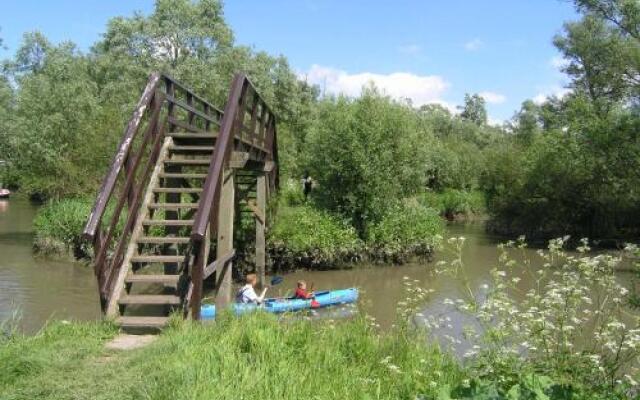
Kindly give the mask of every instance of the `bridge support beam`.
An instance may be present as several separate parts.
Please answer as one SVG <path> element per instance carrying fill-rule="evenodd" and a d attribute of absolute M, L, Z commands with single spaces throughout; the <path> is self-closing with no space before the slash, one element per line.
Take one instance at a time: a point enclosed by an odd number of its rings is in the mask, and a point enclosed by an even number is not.
<path fill-rule="evenodd" d="M 234 169 L 227 169 L 224 173 L 220 196 L 220 201 L 219 205 L 216 259 L 222 258 L 233 250 L 234 215 L 235 209 L 235 194 Z M 220 270 L 217 277 L 216 308 L 220 310 L 227 307 L 231 303 L 232 262 L 228 262 Z"/>
<path fill-rule="evenodd" d="M 260 287 L 264 288 L 266 284 L 265 268 L 266 264 L 266 247 L 265 238 L 266 216 L 267 176 L 263 173 L 259 173 L 257 177 L 256 194 L 256 207 L 263 218 L 255 217 L 256 224 L 255 251 L 255 263 L 258 280 Z"/>

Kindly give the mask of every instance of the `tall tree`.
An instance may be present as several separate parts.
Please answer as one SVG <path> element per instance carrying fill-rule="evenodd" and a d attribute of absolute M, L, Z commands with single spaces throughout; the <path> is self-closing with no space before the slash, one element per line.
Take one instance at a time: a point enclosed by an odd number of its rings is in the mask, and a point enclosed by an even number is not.
<path fill-rule="evenodd" d="M 487 124 L 488 116 L 487 118 L 486 104 L 485 100 L 480 95 L 476 94 L 471 95 L 465 94 L 464 102 L 463 106 L 458 108 L 462 111 L 461 112 L 460 116 L 464 119 L 474 123 L 479 126 L 483 126 Z"/>

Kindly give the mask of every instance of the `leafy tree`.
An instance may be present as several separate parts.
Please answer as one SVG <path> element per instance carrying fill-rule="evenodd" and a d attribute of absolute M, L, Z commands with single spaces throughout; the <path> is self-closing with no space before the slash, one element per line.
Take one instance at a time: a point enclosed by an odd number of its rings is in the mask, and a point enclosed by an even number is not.
<path fill-rule="evenodd" d="M 459 107 L 461 113 L 460 115 L 462 119 L 472 122 L 480 126 L 486 125 L 488 120 L 487 116 L 486 105 L 484 98 L 477 94 L 470 95 L 465 93 L 464 104 L 462 107 Z"/>
<path fill-rule="evenodd" d="M 418 153 L 420 139 L 418 135 L 416 114 L 413 109 L 381 95 L 375 87 L 367 87 L 359 99 L 344 98 L 328 99 L 319 105 L 318 121 L 308 138 L 308 169 L 319 184 L 315 194 L 320 204 L 347 217 L 362 237 L 366 237 L 366 229 L 368 224 L 379 220 L 393 203 L 419 189 L 425 183 L 421 160 Z"/>

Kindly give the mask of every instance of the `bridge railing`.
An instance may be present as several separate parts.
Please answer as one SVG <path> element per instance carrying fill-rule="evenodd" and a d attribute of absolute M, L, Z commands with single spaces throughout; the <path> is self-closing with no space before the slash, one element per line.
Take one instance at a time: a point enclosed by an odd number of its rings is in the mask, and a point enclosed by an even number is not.
<path fill-rule="evenodd" d="M 229 166 L 232 150 L 246 152 L 265 163 L 271 163 L 273 167 L 266 171 L 271 185 L 277 185 L 278 180 L 277 159 L 277 136 L 275 115 L 258 93 L 255 87 L 244 74 L 235 74 L 220 126 L 220 129 L 203 189 L 198 209 L 195 215 L 191 233 L 190 242 L 194 257 L 192 266 L 189 272 L 189 257 L 185 258 L 185 273 L 189 273 L 191 284 L 187 301 L 190 305 L 192 318 L 199 320 L 202 295 L 202 286 L 206 262 L 204 249 L 208 231 L 212 238 L 218 231 L 218 217 L 220 210 L 220 198 L 222 182 L 225 171 Z M 212 264 L 217 263 L 221 272 L 228 260 L 217 260 Z"/>
<path fill-rule="evenodd" d="M 146 86 L 127 125 L 115 156 L 99 191 L 98 195 L 83 232 L 83 237 L 92 244 L 94 255 L 94 271 L 98 280 L 101 301 L 103 309 L 108 302 L 114 280 L 121 265 L 150 176 L 158 159 L 165 132 L 180 129 L 192 132 L 218 130 L 222 116 L 221 111 L 166 74 L 154 73 L 150 75 Z"/>

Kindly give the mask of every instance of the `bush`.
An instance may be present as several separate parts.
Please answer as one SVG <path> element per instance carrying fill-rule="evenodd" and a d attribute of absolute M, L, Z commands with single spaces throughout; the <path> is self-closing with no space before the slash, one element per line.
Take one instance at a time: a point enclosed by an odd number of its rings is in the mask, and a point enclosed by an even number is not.
<path fill-rule="evenodd" d="M 430 255 L 441 237 L 443 230 L 443 223 L 435 210 L 416 203 L 406 203 L 390 209 L 380 222 L 369 227 L 368 232 L 368 250 L 372 258 L 382 261 L 400 263 L 405 262 L 412 256 L 421 256 Z"/>
<path fill-rule="evenodd" d="M 48 255 L 59 254 L 70 252 L 77 258 L 88 258 L 92 256 L 89 244 L 81 236 L 94 202 L 93 198 L 76 198 L 49 202 L 39 209 L 34 221 L 35 236 L 34 247 L 38 252 Z M 114 207 L 107 207 L 103 221 L 110 221 Z M 113 237 L 119 237 L 125 221 L 120 220 Z M 121 214 L 126 215 L 126 207 Z"/>
<path fill-rule="evenodd" d="M 479 191 L 467 191 L 452 189 L 447 189 L 442 192 L 426 192 L 417 197 L 420 203 L 428 207 L 436 209 L 441 215 L 446 217 L 451 220 L 458 216 L 469 216 L 482 214 L 485 210 L 485 201 L 484 194 Z"/>
<path fill-rule="evenodd" d="M 322 268 L 335 267 L 339 264 L 356 260 L 361 256 L 363 245 L 353 228 L 343 221 L 327 213 L 306 205 L 294 207 L 283 205 L 279 209 L 275 222 L 269 234 L 269 253 L 276 269 L 289 269 L 297 267 L 310 268 Z"/>

